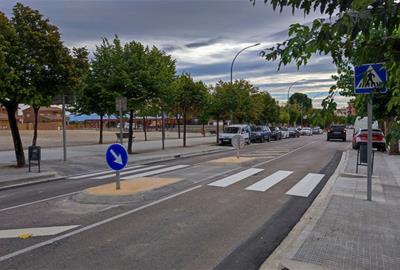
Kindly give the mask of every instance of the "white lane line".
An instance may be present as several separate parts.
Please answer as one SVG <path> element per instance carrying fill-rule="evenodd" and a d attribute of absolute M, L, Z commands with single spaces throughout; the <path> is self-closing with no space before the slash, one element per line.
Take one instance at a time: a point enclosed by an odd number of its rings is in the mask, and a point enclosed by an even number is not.
<path fill-rule="evenodd" d="M 170 167 L 161 169 L 160 169 L 152 171 L 141 173 L 130 175 L 127 177 L 122 178 L 122 180 L 128 180 L 133 178 L 149 176 L 158 174 L 171 171 L 180 169 L 188 167 L 190 165 L 178 165 Z"/>
<path fill-rule="evenodd" d="M 84 178 L 93 176 L 102 175 L 106 173 L 106 174 L 110 174 L 114 173 L 109 171 L 111 170 L 104 170 L 104 171 L 93 173 L 88 174 L 80 175 L 69 177 L 66 179 L 70 179 L 74 180 Z M 142 167 L 145 165 L 134 165 L 136 166 L 132 166 L 125 169 L 124 171 L 133 169 Z"/>
<path fill-rule="evenodd" d="M 264 192 L 273 186 L 277 184 L 294 172 L 290 171 L 287 171 L 279 170 L 271 175 L 257 182 L 256 183 L 245 188 L 247 190 Z"/>
<path fill-rule="evenodd" d="M 82 191 L 75 191 L 77 192 L 73 192 L 60 195 L 44 199 L 31 202 L 18 205 L 5 208 L 1 209 L 0 208 L 0 212 L 4 212 L 5 211 L 22 207 L 27 206 L 34 204 L 51 200 L 59 198 L 64 197 L 71 195 L 76 194 Z"/>
<path fill-rule="evenodd" d="M 22 249 L 8 254 L 0 257 L 0 262 L 34 250 L 53 243 L 67 238 L 89 230 L 124 217 L 152 206 L 156 205 L 168 200 L 192 191 L 201 187 L 201 185 L 199 185 L 188 189 L 169 196 L 163 198 L 153 202 L 139 207 L 117 215 L 81 228 L 48 240 Z"/>
<path fill-rule="evenodd" d="M 32 237 L 41 236 L 50 236 L 54 235 L 79 227 L 79 225 L 72 225 L 68 226 L 58 226 L 46 227 L 32 228 L 12 229 L 4 230 L 0 230 L 0 239 L 14 238 L 18 238 L 20 235 L 24 234 L 28 234 L 32 236 Z"/>
<path fill-rule="evenodd" d="M 286 193 L 287 195 L 291 195 L 304 197 L 308 197 L 309 195 L 322 179 L 324 176 L 324 174 L 321 174 L 309 173 Z"/>
<path fill-rule="evenodd" d="M 133 173 L 140 172 L 148 170 L 155 169 L 167 166 L 165 165 L 153 165 L 155 166 L 151 166 L 139 169 L 131 170 L 125 170 L 121 171 L 120 176 L 128 175 Z M 114 176 L 115 174 L 115 172 L 111 172 L 113 173 L 106 175 L 93 178 L 96 180 L 99 180 L 109 178 Z"/>
<path fill-rule="evenodd" d="M 255 168 L 251 168 L 246 170 L 232 175 L 219 180 L 208 184 L 209 186 L 226 187 L 242 180 L 253 175 L 262 171 L 264 170 L 262 169 Z"/>

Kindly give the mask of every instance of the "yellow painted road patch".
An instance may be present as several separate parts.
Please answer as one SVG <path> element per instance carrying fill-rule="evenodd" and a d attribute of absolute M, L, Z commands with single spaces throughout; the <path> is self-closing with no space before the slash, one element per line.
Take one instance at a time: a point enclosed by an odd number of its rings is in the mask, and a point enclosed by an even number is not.
<path fill-rule="evenodd" d="M 121 184 L 121 190 L 116 190 L 116 183 L 111 183 L 90 188 L 84 190 L 88 193 L 92 195 L 106 195 L 110 196 L 127 195 L 132 195 L 136 193 L 152 190 L 158 188 L 175 183 L 183 179 L 177 178 L 168 178 L 146 177 L 139 177 L 131 180 L 127 180 L 121 181 L 120 186 Z"/>
<path fill-rule="evenodd" d="M 254 157 L 241 157 L 238 159 L 235 155 L 234 157 L 230 157 L 217 159 L 209 161 L 209 162 L 214 163 L 224 163 L 239 164 L 251 161 L 255 159 Z"/>

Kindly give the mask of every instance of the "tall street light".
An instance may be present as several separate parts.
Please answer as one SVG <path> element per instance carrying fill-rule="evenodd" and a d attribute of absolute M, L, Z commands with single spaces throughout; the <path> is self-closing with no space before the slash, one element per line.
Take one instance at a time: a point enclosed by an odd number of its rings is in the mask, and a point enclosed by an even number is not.
<path fill-rule="evenodd" d="M 244 48 L 239 51 L 235 56 L 231 64 L 230 82 L 232 85 L 233 79 L 233 66 L 236 59 L 239 55 L 241 53 L 247 49 L 260 45 L 260 43 L 256 43 L 256 44 L 251 45 Z"/>
<path fill-rule="evenodd" d="M 287 99 L 288 115 L 288 123 L 287 127 L 289 127 L 290 123 L 290 118 L 289 105 L 290 91 L 293 86 L 297 83 L 305 80 L 303 79 L 299 79 L 301 80 L 298 80 L 294 82 L 289 86 L 288 90 Z"/>

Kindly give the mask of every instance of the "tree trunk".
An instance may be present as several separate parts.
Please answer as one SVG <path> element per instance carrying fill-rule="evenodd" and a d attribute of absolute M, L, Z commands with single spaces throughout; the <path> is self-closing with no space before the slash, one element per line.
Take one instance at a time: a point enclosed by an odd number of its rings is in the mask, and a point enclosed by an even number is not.
<path fill-rule="evenodd" d="M 161 128 L 162 138 L 162 150 L 165 150 L 165 116 L 164 112 L 162 112 L 162 116 L 161 120 L 162 120 L 161 124 L 162 124 Z"/>
<path fill-rule="evenodd" d="M 34 113 L 34 130 L 32 142 L 32 146 L 36 146 L 37 142 L 38 128 L 38 119 L 39 111 L 40 107 L 32 106 Z"/>
<path fill-rule="evenodd" d="M 143 116 L 143 129 L 145 141 L 147 141 L 147 137 L 146 122 L 146 118 L 147 117 Z"/>
<path fill-rule="evenodd" d="M 102 114 L 100 114 L 100 127 L 99 134 L 100 132 L 99 137 L 99 144 L 103 144 L 103 132 L 104 120 L 103 122 L 104 115 Z"/>
<path fill-rule="evenodd" d="M 217 116 L 217 121 L 216 136 L 216 143 L 219 144 L 219 116 Z"/>
<path fill-rule="evenodd" d="M 9 123 L 12 135 L 14 146 L 17 164 L 18 167 L 24 167 L 26 163 L 24 154 L 23 147 L 19 131 L 18 126 L 17 120 L 15 115 L 18 109 L 18 103 L 6 102 L 4 102 L 3 105 L 6 108 L 8 116 Z"/>
<path fill-rule="evenodd" d="M 202 126 L 202 132 L 204 138 L 205 136 L 205 124 L 203 121 Z"/>
<path fill-rule="evenodd" d="M 186 110 L 183 115 L 183 147 L 186 147 Z"/>
<path fill-rule="evenodd" d="M 182 138 L 181 137 L 180 122 L 179 116 L 180 115 L 176 114 L 177 127 L 178 135 L 178 139 Z"/>
<path fill-rule="evenodd" d="M 132 149 L 133 141 L 133 122 L 134 114 L 133 110 L 130 110 L 129 121 L 129 126 L 128 143 L 128 154 L 132 154 L 133 153 Z"/>

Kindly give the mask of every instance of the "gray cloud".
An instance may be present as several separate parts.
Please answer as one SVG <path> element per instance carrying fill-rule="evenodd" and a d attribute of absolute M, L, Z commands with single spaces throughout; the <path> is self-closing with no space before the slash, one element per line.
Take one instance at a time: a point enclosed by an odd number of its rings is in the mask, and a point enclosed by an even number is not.
<path fill-rule="evenodd" d="M 179 74 L 184 71 L 192 73 L 193 77 L 201 79 L 211 84 L 221 79 L 228 80 L 230 75 L 230 64 L 234 55 L 242 48 L 252 43 L 261 42 L 261 46 L 244 52 L 238 57 L 234 67 L 234 79 L 248 79 L 259 87 L 281 91 L 300 76 L 312 80 L 319 76 L 322 80 L 328 80 L 335 70 L 328 57 L 314 57 L 309 65 L 298 70 L 294 65 L 290 65 L 277 72 L 277 63 L 267 61 L 258 56 L 260 50 L 287 38 L 287 29 L 291 23 L 307 23 L 320 15 L 314 14 L 305 18 L 301 12 L 296 12 L 294 17 L 288 9 L 282 13 L 274 12 L 269 4 L 265 5 L 260 1 L 254 6 L 247 0 L 108 0 L 17 0 L 36 9 L 37 9 L 54 24 L 58 26 L 66 46 L 85 46 L 91 50 L 101 41 L 101 37 L 113 38 L 116 33 L 124 41 L 136 40 L 145 44 L 158 46 L 177 59 L 177 70 Z M 0 10 L 10 16 L 12 8 L 16 0 L 0 1 Z M 325 81 L 320 81 L 310 85 L 310 89 L 325 91 L 330 89 Z"/>

